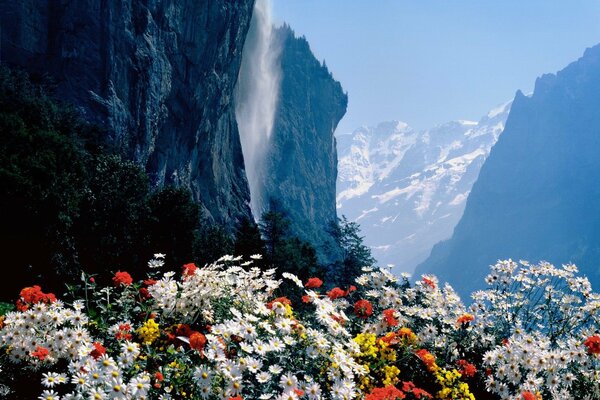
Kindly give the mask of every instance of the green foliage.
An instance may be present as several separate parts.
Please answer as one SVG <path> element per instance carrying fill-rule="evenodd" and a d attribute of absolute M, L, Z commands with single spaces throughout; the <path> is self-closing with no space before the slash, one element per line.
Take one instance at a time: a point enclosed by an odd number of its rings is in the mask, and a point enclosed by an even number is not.
<path fill-rule="evenodd" d="M 3 189 L 0 195 L 0 246 L 6 265 L 11 265 L 12 279 L 0 283 L 3 295 L 15 296 L 16 289 L 31 279 L 39 279 L 44 271 L 53 270 L 56 282 L 73 271 L 74 265 L 72 253 L 73 223 L 78 216 L 86 177 L 86 154 L 81 143 L 76 138 L 80 125 L 70 127 L 68 122 L 74 119 L 72 111 L 53 102 L 40 87 L 32 84 L 24 74 L 13 72 L 4 67 L 0 67 L 0 178 L 0 184 Z"/>
<path fill-rule="evenodd" d="M 149 213 L 147 202 L 149 188 L 146 174 L 133 162 L 123 160 L 117 155 L 101 155 L 94 160 L 89 172 L 90 176 L 81 207 L 81 214 L 77 226 L 77 248 L 81 263 L 88 272 L 98 272 L 108 269 L 114 270 L 133 267 L 144 263 L 144 259 L 140 258 L 139 250 L 146 243 L 145 220 Z"/>
<path fill-rule="evenodd" d="M 371 253 L 370 248 L 363 243 L 363 238 L 360 234 L 360 227 L 358 223 L 349 221 L 344 215 L 335 223 L 331 223 L 329 231 L 332 237 L 342 250 L 342 260 L 335 264 L 330 268 L 331 280 L 343 286 L 349 285 L 362 273 L 361 268 L 367 266 L 371 266 L 376 262 Z"/>
<path fill-rule="evenodd" d="M 258 225 L 248 218 L 243 217 L 237 227 L 234 245 L 234 254 L 237 256 L 241 255 L 246 259 L 255 254 L 265 255 L 265 244 L 261 236 L 261 233 Z"/>
<path fill-rule="evenodd" d="M 135 273 L 145 268 L 147 260 L 157 250 L 168 254 L 167 262 L 178 269 L 181 263 L 193 261 L 194 243 L 198 238 L 199 211 L 188 190 L 168 187 L 151 193 L 148 177 L 141 167 L 116 155 L 114 147 L 107 141 L 108 133 L 82 120 L 72 107 L 59 103 L 51 98 L 44 84 L 32 83 L 26 74 L 0 66 L 0 184 L 3 189 L 0 195 L 0 250 L 4 256 L 4 264 L 11 267 L 11 279 L 0 281 L 0 299 L 15 299 L 22 287 L 41 283 L 47 291 L 62 292 L 67 284 L 78 279 L 82 270 L 98 274 L 98 279 L 107 279 L 108 271 L 126 269 Z M 212 232 L 203 238 L 208 246 L 214 242 L 213 253 L 230 249 Z"/>
<path fill-rule="evenodd" d="M 259 224 L 259 228 L 265 244 L 265 261 L 268 266 L 277 266 L 279 273 L 288 272 L 295 274 L 302 280 L 306 280 L 313 276 L 320 276 L 323 268 L 318 263 L 315 249 L 309 244 L 292 235 L 290 231 L 290 220 L 280 211 L 272 208 L 263 214 Z"/>
<path fill-rule="evenodd" d="M 154 193 L 150 197 L 148 203 L 150 216 L 147 225 L 147 232 L 150 238 L 147 248 L 154 252 L 160 252 L 169 255 L 168 263 L 178 267 L 193 260 L 194 250 L 194 240 L 200 217 L 200 211 L 197 203 L 193 201 L 191 192 L 187 189 L 168 186 Z M 150 258 L 150 253 L 146 259 Z"/>
<path fill-rule="evenodd" d="M 196 260 L 200 266 L 210 263 L 225 255 L 233 253 L 234 245 L 232 237 L 219 225 L 213 224 L 215 225 L 204 225 L 198 229 L 194 243 L 194 260 Z"/>

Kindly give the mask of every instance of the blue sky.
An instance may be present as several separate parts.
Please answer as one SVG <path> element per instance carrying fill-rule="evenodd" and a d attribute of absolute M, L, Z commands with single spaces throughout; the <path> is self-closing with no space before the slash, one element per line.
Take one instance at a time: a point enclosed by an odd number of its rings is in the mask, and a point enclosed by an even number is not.
<path fill-rule="evenodd" d="M 348 132 L 362 125 L 371 125 L 385 120 L 400 119 L 419 129 L 426 128 L 455 119 L 478 119 L 499 104 L 512 99 L 517 89 L 527 92 L 532 91 L 537 77 L 545 73 L 554 73 L 581 56 L 586 48 L 600 43 L 600 1 L 581 0 L 346 0 L 272 0 L 276 23 L 288 22 L 298 35 L 305 35 L 318 59 L 326 61 L 327 65 L 349 94 L 348 112 L 338 127 L 338 132 Z"/>

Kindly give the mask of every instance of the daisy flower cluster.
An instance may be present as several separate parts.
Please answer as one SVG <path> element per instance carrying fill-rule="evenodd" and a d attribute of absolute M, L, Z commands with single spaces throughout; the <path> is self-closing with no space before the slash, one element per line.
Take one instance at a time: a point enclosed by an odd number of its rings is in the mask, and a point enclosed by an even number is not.
<path fill-rule="evenodd" d="M 595 344 L 600 341 L 598 334 L 600 327 L 600 295 L 593 293 L 588 278 L 575 276 L 578 268 L 570 263 L 559 268 L 546 262 L 532 265 L 524 261 L 518 263 L 511 260 L 504 260 L 491 267 L 491 272 L 486 279 L 490 289 L 473 294 L 472 312 L 479 314 L 477 324 L 479 329 L 491 334 L 501 342 L 483 354 L 483 364 L 489 371 L 485 384 L 489 390 L 503 398 L 520 398 L 527 393 L 547 399 L 557 399 L 598 398 L 600 378 L 599 347 Z"/>
<path fill-rule="evenodd" d="M 297 400 L 498 399 L 600 399 L 600 344 L 599 323 L 600 297 L 592 291 L 588 279 L 577 277 L 577 269 L 572 264 L 557 268 L 547 263 L 534 264 L 500 261 L 491 268 L 487 290 L 473 294 L 473 304 L 467 308 L 449 285 L 441 285 L 435 276 L 425 275 L 413 285 L 405 275 L 397 277 L 385 269 L 367 267 L 350 287 L 331 287 L 316 276 L 304 282 L 292 274 L 254 267 L 255 255 L 248 260 L 229 255 L 201 268 L 192 263 L 184 265 L 179 272 L 163 271 L 165 255 L 158 253 L 148 263 L 148 277 L 137 281 L 126 271 L 115 271 L 109 285 L 97 285 L 93 276 L 82 275 L 80 286 L 72 288 L 71 301 L 62 300 L 36 286 L 23 289 L 14 309 L 0 317 L 0 390 L 13 398 L 53 400 L 70 399 L 188 399 L 233 400 L 252 399 Z"/>

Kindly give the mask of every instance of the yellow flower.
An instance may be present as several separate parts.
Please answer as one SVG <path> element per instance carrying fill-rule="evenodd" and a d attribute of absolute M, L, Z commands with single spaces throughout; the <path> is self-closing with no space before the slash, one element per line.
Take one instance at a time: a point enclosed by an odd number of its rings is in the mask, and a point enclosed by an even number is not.
<path fill-rule="evenodd" d="M 159 326 L 153 319 L 148 319 L 143 325 L 136 330 L 136 332 L 144 344 L 151 344 L 160 337 L 160 333 Z"/>

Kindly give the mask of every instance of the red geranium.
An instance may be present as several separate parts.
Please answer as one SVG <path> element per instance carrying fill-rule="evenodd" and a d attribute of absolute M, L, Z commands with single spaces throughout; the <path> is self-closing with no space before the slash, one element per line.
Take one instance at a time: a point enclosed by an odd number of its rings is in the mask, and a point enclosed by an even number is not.
<path fill-rule="evenodd" d="M 184 279 L 194 275 L 197 269 L 197 266 L 193 263 L 190 263 L 183 265 L 183 275 Z"/>
<path fill-rule="evenodd" d="M 327 296 L 332 300 L 334 300 L 341 297 L 345 297 L 347 294 L 347 292 L 338 287 L 336 287 L 327 292 Z"/>
<path fill-rule="evenodd" d="M 49 350 L 43 347 L 39 346 L 37 346 L 35 351 L 31 352 L 31 356 L 37 358 L 41 361 L 43 361 L 49 354 Z"/>
<path fill-rule="evenodd" d="M 460 371 L 461 374 L 466 377 L 474 377 L 477 371 L 476 366 L 472 364 L 463 359 L 457 361 L 458 366 L 461 368 Z"/>
<path fill-rule="evenodd" d="M 433 289 L 437 288 L 436 287 L 436 285 L 434 281 L 433 280 L 426 277 L 423 277 L 422 280 L 423 283 L 429 286 Z"/>
<path fill-rule="evenodd" d="M 322 286 L 323 282 L 321 279 L 314 277 L 309 279 L 305 285 L 305 288 L 309 289 L 314 288 L 318 288 Z"/>
<path fill-rule="evenodd" d="M 354 312 L 356 316 L 360 318 L 365 319 L 372 315 L 373 309 L 371 303 L 367 300 L 361 299 L 356 302 L 354 306 Z"/>
<path fill-rule="evenodd" d="M 391 385 L 382 388 L 376 388 L 372 390 L 370 394 L 365 397 L 365 400 L 392 400 L 403 399 L 406 397 L 404 393 L 396 388 L 395 386 Z"/>
<path fill-rule="evenodd" d="M 35 285 L 31 287 L 26 287 L 21 290 L 19 300 L 17 300 L 16 307 L 19 311 L 26 311 L 31 304 L 35 304 L 39 302 L 52 303 L 56 301 L 55 295 L 51 293 L 44 293 L 39 285 Z"/>
<path fill-rule="evenodd" d="M 593 335 L 589 337 L 584 341 L 584 345 L 588 348 L 587 349 L 590 354 L 600 354 L 600 336 L 598 335 Z"/>
<path fill-rule="evenodd" d="M 127 286 L 132 284 L 133 280 L 131 276 L 128 272 L 122 271 L 117 271 L 112 279 L 114 286 Z"/>
<path fill-rule="evenodd" d="M 101 343 L 97 342 L 93 342 L 94 351 L 93 349 L 90 353 L 90 355 L 95 359 L 99 359 L 102 355 L 106 354 L 106 349 Z"/>
<path fill-rule="evenodd" d="M 390 327 L 397 326 L 399 322 L 395 317 L 395 312 L 397 312 L 393 309 L 387 309 L 383 311 L 384 317 L 386 324 Z"/>

